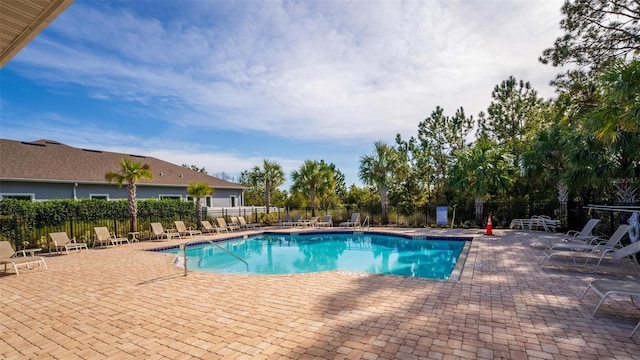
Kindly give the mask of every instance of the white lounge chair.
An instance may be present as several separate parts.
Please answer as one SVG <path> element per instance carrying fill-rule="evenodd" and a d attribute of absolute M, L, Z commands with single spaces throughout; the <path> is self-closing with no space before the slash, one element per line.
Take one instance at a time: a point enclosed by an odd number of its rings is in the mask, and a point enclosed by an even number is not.
<path fill-rule="evenodd" d="M 222 231 L 228 232 L 227 231 L 227 229 L 222 229 L 211 224 L 209 221 L 203 220 L 202 222 L 201 220 L 202 230 L 200 230 L 204 233 L 218 233 Z"/>
<path fill-rule="evenodd" d="M 241 227 L 246 229 L 251 228 L 261 227 L 261 224 L 259 223 L 247 223 L 244 217 L 242 216 L 238 216 L 237 218 Z"/>
<path fill-rule="evenodd" d="M 316 222 L 315 226 L 318 227 L 333 227 L 332 216 L 333 215 L 325 215 L 321 221 Z"/>
<path fill-rule="evenodd" d="M 174 223 L 176 227 L 177 232 L 182 236 L 187 236 L 202 235 L 202 232 L 199 230 L 186 227 L 186 226 L 183 221 L 174 221 Z"/>
<path fill-rule="evenodd" d="M 360 226 L 360 220 L 359 222 L 360 214 L 358 213 L 353 213 L 349 221 L 343 222 L 341 222 L 339 226 L 342 227 L 353 227 Z"/>
<path fill-rule="evenodd" d="M 582 300 L 590 289 L 597 293 L 601 299 L 591 314 L 594 315 L 607 297 L 610 295 L 626 295 L 630 296 L 632 305 L 636 305 L 633 298 L 635 296 L 640 297 L 640 283 L 627 281 L 618 281 L 599 279 L 591 281 L 589 285 L 580 298 Z M 629 337 L 632 337 L 633 335 L 640 326 L 640 321 L 630 334 Z"/>
<path fill-rule="evenodd" d="M 75 238 L 70 239 L 66 232 L 55 232 L 49 234 L 50 237 L 53 243 L 54 249 L 57 253 L 63 249 L 69 254 L 69 250 L 74 250 L 79 251 L 82 249 L 88 250 L 87 243 L 78 243 Z"/>
<path fill-rule="evenodd" d="M 566 240 L 574 242 L 576 241 L 589 242 L 596 237 L 592 233 L 596 225 L 599 223 L 600 219 L 593 218 L 588 220 L 588 222 L 584 225 L 583 229 L 579 231 L 571 230 L 566 233 Z"/>
<path fill-rule="evenodd" d="M 614 260 L 624 260 L 630 257 L 633 257 L 633 261 L 636 261 L 635 256 L 640 250 L 640 241 L 637 241 L 621 248 L 609 249 L 590 251 L 557 250 L 545 250 L 539 261 L 545 260 L 542 266 L 545 266 L 551 258 L 560 257 L 569 258 L 573 261 L 574 265 L 586 266 L 590 260 L 597 260 L 596 269 L 605 259 Z M 576 260 L 584 260 L 584 263 L 580 264 Z"/>
<path fill-rule="evenodd" d="M 279 226 L 286 226 L 284 225 L 291 222 L 291 217 L 289 213 L 287 213 L 283 218 L 283 219 L 275 223 L 277 224 L 274 225 Z"/>
<path fill-rule="evenodd" d="M 219 227 L 224 228 L 230 231 L 241 230 L 239 226 L 237 225 L 231 224 L 227 224 L 224 218 L 216 218 L 216 220 L 218 224 Z"/>
<path fill-rule="evenodd" d="M 294 224 L 296 226 L 305 226 L 303 227 L 311 226 L 311 227 L 315 226 L 317 222 L 319 217 L 317 216 L 313 217 L 312 217 L 308 220 L 301 220 Z"/>
<path fill-rule="evenodd" d="M 116 236 L 111 235 L 107 227 L 93 227 L 96 234 L 96 240 L 93 246 L 94 248 L 97 243 L 104 244 L 109 244 L 116 245 L 121 244 L 125 242 L 130 243 L 129 239 L 125 237 L 126 238 L 120 238 Z"/>
<path fill-rule="evenodd" d="M 152 239 L 159 240 L 165 239 L 169 240 L 175 238 L 181 238 L 181 236 L 178 232 L 174 231 L 165 231 L 161 223 L 157 222 L 153 223 L 150 223 L 151 229 Z"/>
<path fill-rule="evenodd" d="M 26 254 L 30 250 L 21 250 L 16 252 L 8 241 L 0 241 L 0 265 L 4 265 L 4 272 L 6 275 L 7 269 L 7 265 L 12 265 L 17 275 L 19 275 L 18 267 L 26 267 L 30 269 L 35 265 L 42 266 L 47 270 L 47 266 L 43 257 L 37 256 L 27 256 Z M 24 256 L 17 256 L 20 252 Z M 38 251 L 41 249 L 32 249 Z"/>
<path fill-rule="evenodd" d="M 620 246 L 619 245 L 624 236 L 628 233 L 630 226 L 625 224 L 621 224 L 608 240 L 599 238 L 594 238 L 591 243 L 567 242 L 562 241 L 555 243 L 551 243 L 547 246 L 547 250 L 563 250 L 586 251 L 613 249 Z"/>

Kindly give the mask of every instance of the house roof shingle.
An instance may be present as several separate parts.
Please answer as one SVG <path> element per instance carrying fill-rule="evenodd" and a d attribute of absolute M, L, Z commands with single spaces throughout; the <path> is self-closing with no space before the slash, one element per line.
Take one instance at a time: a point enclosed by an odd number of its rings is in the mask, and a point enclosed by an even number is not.
<path fill-rule="evenodd" d="M 76 148 L 50 140 L 40 140 L 32 142 L 24 142 L 4 139 L 0 139 L 0 180 L 94 183 L 106 183 L 105 174 L 109 172 L 118 172 L 120 168 L 120 160 L 124 158 L 144 164 L 148 164 L 153 173 L 153 180 L 141 180 L 139 184 L 173 186 L 185 186 L 192 182 L 204 182 L 214 188 L 244 189 L 244 186 L 230 182 L 152 157 L 87 149 Z"/>

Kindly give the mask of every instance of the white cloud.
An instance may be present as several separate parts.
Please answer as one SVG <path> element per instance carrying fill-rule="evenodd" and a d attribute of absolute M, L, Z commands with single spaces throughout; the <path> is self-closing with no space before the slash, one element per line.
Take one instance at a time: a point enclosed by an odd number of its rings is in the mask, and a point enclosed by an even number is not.
<path fill-rule="evenodd" d="M 450 114 L 461 106 L 474 115 L 488 105 L 492 88 L 510 75 L 529 80 L 547 97 L 552 93 L 546 86 L 557 70 L 536 63 L 541 51 L 556 39 L 562 1 L 470 1 L 292 2 L 237 2 L 233 5 L 217 2 L 197 2 L 198 12 L 167 14 L 153 18 L 124 7 L 113 9 L 90 2 L 74 4 L 54 25 L 51 35 L 38 38 L 17 60 L 28 67 L 18 67 L 28 76 L 54 83 L 75 83 L 86 87 L 94 99 L 120 99 L 139 104 L 158 119 L 178 122 L 183 126 L 195 125 L 263 132 L 296 139 L 323 137 L 327 139 L 377 139 L 382 134 L 391 139 L 396 133 L 413 134 L 421 121 L 439 104 Z M 204 22 L 209 14 L 217 22 Z"/>

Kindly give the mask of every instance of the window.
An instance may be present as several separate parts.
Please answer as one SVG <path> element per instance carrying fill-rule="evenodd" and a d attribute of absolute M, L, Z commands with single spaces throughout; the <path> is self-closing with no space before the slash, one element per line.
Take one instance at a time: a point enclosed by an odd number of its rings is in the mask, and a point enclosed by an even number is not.
<path fill-rule="evenodd" d="M 160 194 L 159 197 L 160 200 L 178 200 L 178 201 L 182 199 L 183 198 L 179 195 L 164 195 Z"/>
<path fill-rule="evenodd" d="M 32 194 L 0 194 L 0 199 L 12 199 L 21 200 L 32 201 L 36 195 Z"/>
<path fill-rule="evenodd" d="M 90 194 L 89 197 L 90 199 L 103 200 L 109 200 L 109 196 L 105 194 Z"/>
<path fill-rule="evenodd" d="M 236 198 L 235 196 L 231 196 L 230 199 L 230 205 L 231 207 L 235 207 L 237 206 L 236 203 Z"/>

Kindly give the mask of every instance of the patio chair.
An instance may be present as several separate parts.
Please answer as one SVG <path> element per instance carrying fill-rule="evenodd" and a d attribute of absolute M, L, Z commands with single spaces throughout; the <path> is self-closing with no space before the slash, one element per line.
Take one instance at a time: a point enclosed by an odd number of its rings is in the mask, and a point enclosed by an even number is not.
<path fill-rule="evenodd" d="M 589 242 L 596 237 L 592 233 L 596 225 L 599 223 L 600 219 L 593 218 L 588 220 L 588 222 L 584 225 L 583 229 L 579 231 L 571 230 L 566 233 L 567 238 L 564 240 L 573 242 L 578 241 L 585 242 Z"/>
<path fill-rule="evenodd" d="M 87 243 L 78 243 L 75 238 L 70 239 L 66 232 L 55 232 L 49 234 L 54 246 L 54 249 L 58 254 L 63 248 L 69 256 L 69 250 L 74 250 L 79 251 L 83 248 L 88 251 Z"/>
<path fill-rule="evenodd" d="M 563 250 L 586 251 L 613 249 L 618 247 L 623 237 L 628 233 L 630 226 L 622 223 L 608 240 L 599 238 L 594 238 L 591 243 L 563 242 L 551 243 L 547 246 L 547 250 Z"/>
<path fill-rule="evenodd" d="M 300 220 L 296 223 L 293 225 L 298 226 L 302 226 L 306 227 L 309 226 L 314 227 L 317 222 L 319 218 L 318 216 L 314 216 L 316 217 L 312 217 L 308 220 Z"/>
<path fill-rule="evenodd" d="M 591 281 L 587 288 L 580 298 L 582 300 L 589 290 L 592 290 L 599 295 L 601 299 L 594 309 L 591 315 L 594 315 L 607 297 L 610 295 L 629 295 L 632 305 L 637 306 L 633 298 L 635 296 L 640 298 L 640 283 L 628 281 L 617 281 L 611 280 L 599 279 Z M 633 336 L 640 326 L 640 321 L 630 334 L 629 337 Z"/>
<path fill-rule="evenodd" d="M 241 230 L 239 226 L 237 225 L 231 224 L 227 224 L 224 218 L 216 218 L 216 220 L 218 224 L 219 227 L 226 229 L 229 231 Z"/>
<path fill-rule="evenodd" d="M 325 215 L 321 221 L 316 222 L 315 226 L 318 227 L 333 227 L 332 216 L 333 215 Z"/>
<path fill-rule="evenodd" d="M 47 266 L 43 257 L 37 256 L 27 256 L 26 253 L 30 250 L 21 250 L 16 252 L 8 241 L 0 241 L 0 265 L 4 265 L 4 272 L 6 275 L 7 269 L 7 265 L 12 265 L 17 275 L 19 275 L 18 267 L 25 267 L 32 269 L 35 265 L 42 266 L 47 270 Z M 17 256 L 20 252 L 24 256 Z M 37 249 L 38 252 L 41 249 Z"/>
<path fill-rule="evenodd" d="M 204 220 L 200 222 L 202 226 L 201 231 L 204 233 L 218 233 L 222 231 L 223 230 L 224 230 L 226 233 L 227 229 L 223 229 L 217 227 L 211 224 L 209 221 Z"/>
<path fill-rule="evenodd" d="M 297 215 L 288 223 L 285 224 L 285 226 L 298 226 L 303 224 L 305 220 L 302 219 L 302 215 Z"/>
<path fill-rule="evenodd" d="M 186 226 L 183 221 L 174 221 L 177 231 L 181 236 L 187 236 L 202 235 L 202 232 L 199 230 L 186 227 Z"/>
<path fill-rule="evenodd" d="M 237 218 L 239 222 L 240 226 L 246 228 L 246 229 L 251 228 L 261 227 L 261 224 L 259 223 L 247 223 L 244 217 L 242 216 L 238 216 Z"/>
<path fill-rule="evenodd" d="M 589 251 L 559 250 L 545 250 L 539 262 L 544 259 L 542 266 L 545 266 L 551 258 L 560 257 L 570 258 L 573 262 L 574 265 L 582 266 L 586 266 L 590 260 L 597 260 L 596 269 L 605 259 L 612 260 L 624 260 L 632 257 L 634 262 L 636 259 L 636 253 L 640 252 L 640 241 L 630 244 L 621 248 L 608 249 Z M 584 263 L 580 264 L 575 260 L 584 259 Z"/>
<path fill-rule="evenodd" d="M 107 227 L 93 227 L 96 234 L 96 240 L 93 245 L 95 248 L 96 243 L 105 244 L 105 243 L 115 245 L 121 244 L 125 242 L 130 243 L 128 238 L 119 238 L 116 236 L 111 235 Z"/>
<path fill-rule="evenodd" d="M 230 219 L 231 223 L 230 225 L 232 226 L 236 226 L 241 230 L 245 229 L 245 227 L 243 227 L 237 217 L 231 216 Z"/>
<path fill-rule="evenodd" d="M 353 227 L 360 226 L 360 220 L 359 222 L 360 214 L 358 213 L 353 213 L 349 221 L 343 222 L 342 222 L 338 225 L 341 227 Z"/>
<path fill-rule="evenodd" d="M 291 222 L 291 216 L 289 213 L 285 214 L 285 215 L 282 220 L 277 222 L 275 225 L 278 226 L 286 226 L 284 225 Z"/>
<path fill-rule="evenodd" d="M 160 240 L 165 239 L 169 240 L 175 238 L 173 237 L 181 238 L 181 235 L 176 231 L 165 231 L 161 223 L 157 222 L 153 223 L 150 223 L 151 229 L 151 239 Z"/>

